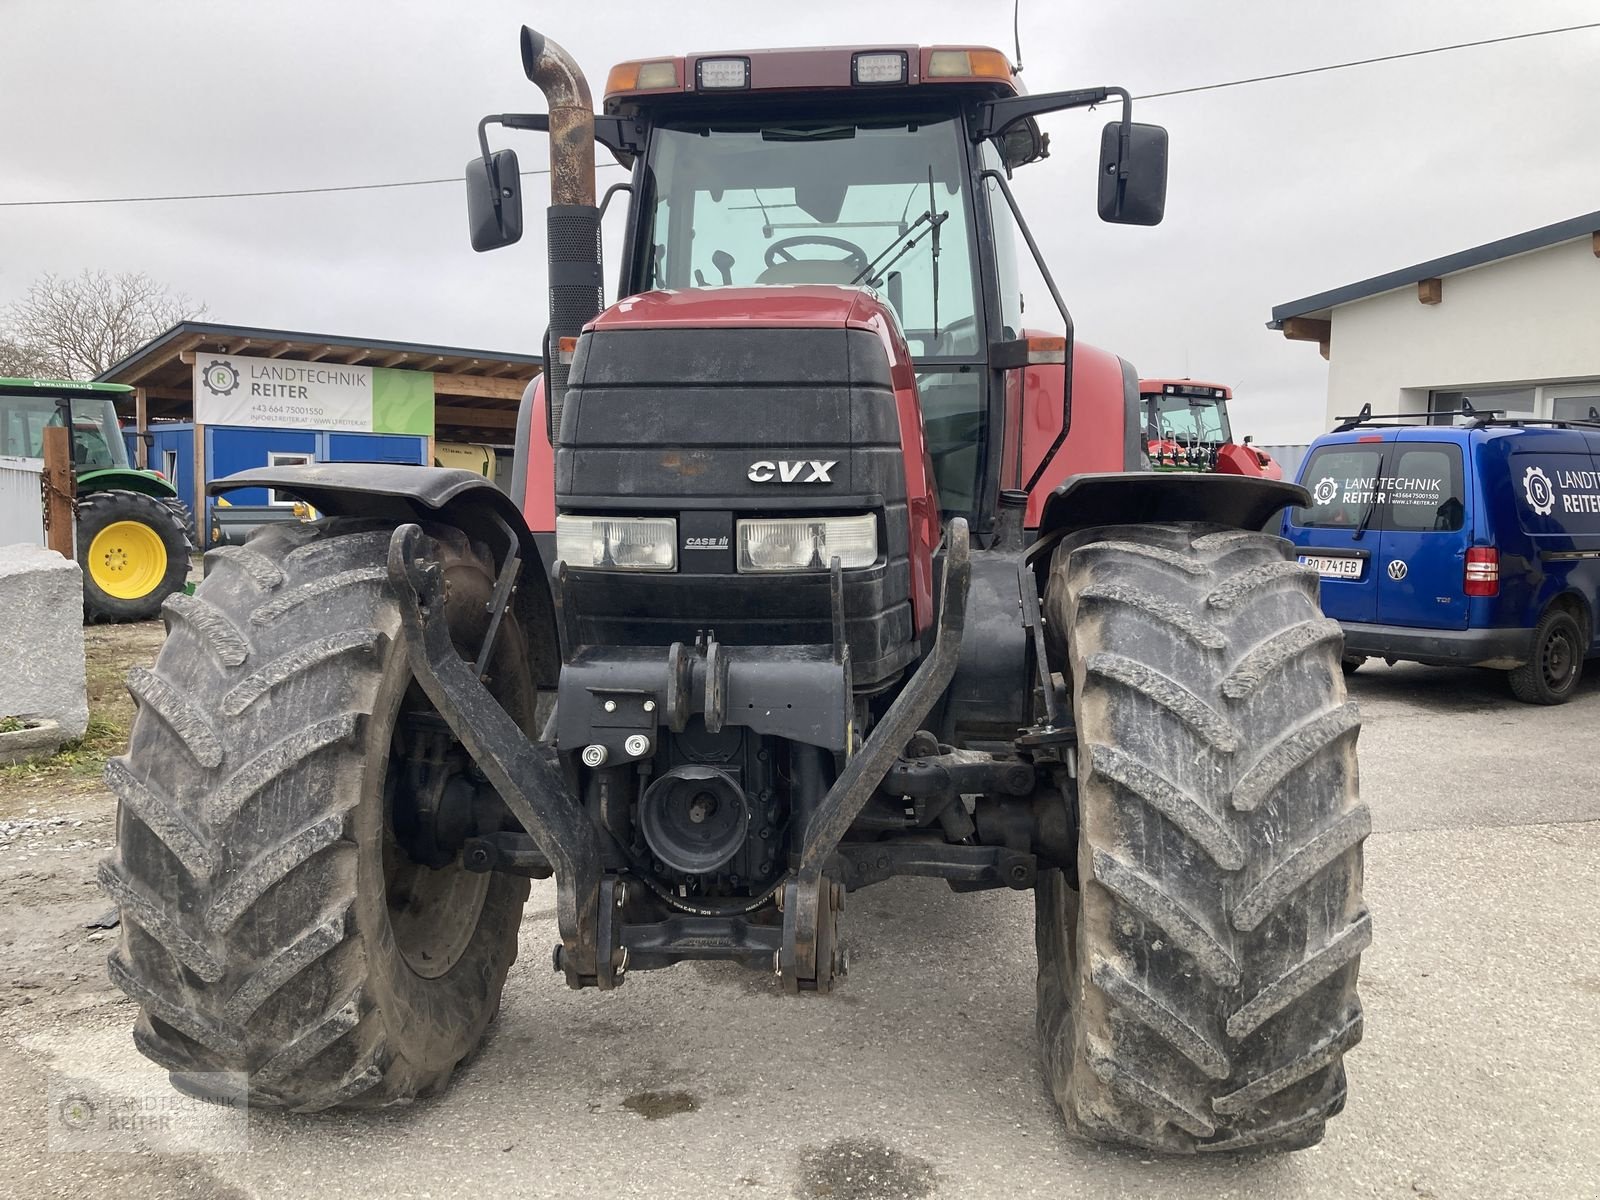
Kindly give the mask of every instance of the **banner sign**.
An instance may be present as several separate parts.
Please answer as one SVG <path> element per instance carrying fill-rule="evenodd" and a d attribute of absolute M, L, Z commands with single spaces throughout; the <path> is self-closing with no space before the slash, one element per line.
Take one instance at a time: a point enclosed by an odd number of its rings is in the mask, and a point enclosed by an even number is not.
<path fill-rule="evenodd" d="M 431 436 L 434 432 L 434 394 L 432 373 L 319 362 L 199 354 L 195 355 L 193 391 L 196 422 L 200 424 Z"/>

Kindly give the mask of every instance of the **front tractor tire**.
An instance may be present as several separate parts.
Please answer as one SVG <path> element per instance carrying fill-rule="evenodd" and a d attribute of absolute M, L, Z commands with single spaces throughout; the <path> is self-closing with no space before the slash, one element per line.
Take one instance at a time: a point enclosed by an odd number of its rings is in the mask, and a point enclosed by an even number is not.
<path fill-rule="evenodd" d="M 1319 613 L 1315 574 L 1289 559 L 1281 539 L 1264 534 L 1196 525 L 1106 528 L 1077 536 L 1057 549 L 1044 606 L 1055 655 L 1071 681 L 1078 738 L 1079 888 L 1058 871 L 1043 874 L 1037 892 L 1038 1016 L 1046 1073 L 1070 1132 L 1079 1137 L 1171 1153 L 1301 1148 L 1315 1144 L 1346 1099 L 1343 1055 L 1362 1035 L 1356 984 L 1359 956 L 1371 935 L 1361 895 L 1362 847 L 1371 819 L 1357 795 L 1357 710 L 1344 691 L 1339 626 Z"/>
<path fill-rule="evenodd" d="M 185 1091 L 216 1095 L 219 1071 L 246 1079 L 250 1105 L 303 1110 L 390 1105 L 441 1089 L 496 1015 L 529 885 L 509 875 L 468 873 L 454 860 L 436 870 L 413 861 L 395 837 L 395 793 L 405 775 L 409 729 L 440 730 L 411 674 L 386 564 L 391 528 L 339 520 L 265 529 L 243 546 L 213 550 L 194 596 L 175 595 L 164 606 L 168 635 L 153 670 L 135 669 L 128 682 L 138 706 L 128 754 L 109 763 L 106 780 L 119 799 L 117 850 L 101 867 L 100 880 L 121 908 L 121 939 L 108 964 L 111 977 L 140 1007 L 134 1042 Z M 429 556 L 443 564 L 449 621 L 464 654 L 482 644 L 493 566 L 454 529 L 430 528 Z M 508 615 L 491 665 L 491 687 L 513 716 L 531 726 L 534 699 L 521 632 Z"/>
<path fill-rule="evenodd" d="M 137 492 L 114 489 L 84 494 L 78 501 L 76 551 L 83 574 L 85 620 L 89 623 L 150 620 L 158 615 L 166 598 L 184 588 L 189 569 L 190 537 L 186 521 L 171 506 L 171 502 Z"/>

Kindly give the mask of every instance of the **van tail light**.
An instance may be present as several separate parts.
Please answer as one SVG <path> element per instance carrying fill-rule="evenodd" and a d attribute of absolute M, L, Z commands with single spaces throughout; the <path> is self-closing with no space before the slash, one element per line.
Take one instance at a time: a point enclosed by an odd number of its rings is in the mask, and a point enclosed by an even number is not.
<path fill-rule="evenodd" d="M 1469 547 L 1466 553 L 1464 588 L 1467 597 L 1491 597 L 1499 594 L 1499 553 L 1497 547 Z"/>

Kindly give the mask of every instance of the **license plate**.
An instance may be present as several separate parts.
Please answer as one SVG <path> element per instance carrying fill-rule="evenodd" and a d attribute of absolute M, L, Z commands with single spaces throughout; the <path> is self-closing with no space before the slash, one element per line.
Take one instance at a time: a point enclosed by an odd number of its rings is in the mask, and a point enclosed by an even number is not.
<path fill-rule="evenodd" d="M 1321 577 L 1327 578 L 1355 580 L 1362 576 L 1363 559 L 1357 557 L 1313 555 L 1299 555 L 1298 559 L 1299 563 L 1310 566 L 1317 570 Z"/>

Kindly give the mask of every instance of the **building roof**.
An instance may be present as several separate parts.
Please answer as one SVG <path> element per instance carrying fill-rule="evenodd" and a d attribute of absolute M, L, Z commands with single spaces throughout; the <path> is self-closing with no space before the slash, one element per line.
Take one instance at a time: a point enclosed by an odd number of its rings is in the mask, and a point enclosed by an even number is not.
<path fill-rule="evenodd" d="M 1267 328 L 1281 329 L 1284 321 L 1297 317 L 1327 319 L 1334 308 L 1425 280 L 1456 273 L 1600 232 L 1600 210 L 1586 214 L 1357 282 L 1275 306 Z"/>
<path fill-rule="evenodd" d="M 432 372 L 436 396 L 435 425 L 443 435 L 457 429 L 471 440 L 509 440 L 523 389 L 543 368 L 543 358 L 536 355 L 186 321 L 172 327 L 99 375 L 97 381 L 130 385 L 144 392 L 151 417 L 186 419 L 192 418 L 193 358 L 201 354 L 239 355 Z"/>

